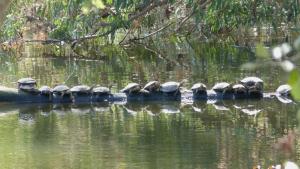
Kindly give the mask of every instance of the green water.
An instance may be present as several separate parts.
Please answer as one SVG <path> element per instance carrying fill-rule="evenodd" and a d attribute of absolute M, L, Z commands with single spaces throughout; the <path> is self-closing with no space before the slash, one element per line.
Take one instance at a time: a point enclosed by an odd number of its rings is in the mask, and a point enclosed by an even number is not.
<path fill-rule="evenodd" d="M 266 168 L 271 165 L 280 163 L 287 159 L 300 162 L 300 147 L 297 139 L 295 150 L 288 156 L 275 149 L 273 145 L 281 137 L 285 135 L 290 131 L 295 131 L 298 125 L 297 114 L 298 106 L 294 104 L 284 104 L 275 99 L 270 100 L 252 101 L 227 101 L 214 104 L 206 104 L 206 102 L 184 103 L 176 102 L 142 103 L 128 103 L 124 105 L 112 104 L 80 105 L 40 105 L 36 104 L 26 105 L 0 104 L 0 168 L 120 168 L 222 168 L 251 168 L 258 164 Z M 46 84 L 51 86 L 61 83 L 65 83 L 71 86 L 78 84 L 99 84 L 107 86 L 112 85 L 112 90 L 117 91 L 132 81 L 144 84 L 150 80 L 156 79 L 162 81 L 187 79 L 186 89 L 197 81 L 205 82 L 210 88 L 215 82 L 222 81 L 234 82 L 246 76 L 255 75 L 261 77 L 265 82 L 265 90 L 274 91 L 278 85 L 286 82 L 287 77 L 280 67 L 267 60 L 258 60 L 263 65 L 253 70 L 242 70 L 241 65 L 255 60 L 255 56 L 251 50 L 241 49 L 230 46 L 213 46 L 211 44 L 182 50 L 183 55 L 170 54 L 160 58 L 142 50 L 128 51 L 124 53 L 112 52 L 97 60 L 89 60 L 69 58 L 58 58 L 34 56 L 20 58 L 9 55 L 0 55 L 0 69 L 1 85 L 15 87 L 17 79 L 30 76 L 37 79 L 39 86 Z"/>
<path fill-rule="evenodd" d="M 229 110 L 218 110 L 212 105 L 208 105 L 202 102 L 191 105 L 180 105 L 180 103 L 149 103 L 142 105 L 131 104 L 121 105 L 1 105 L 0 130 L 1 137 L 0 142 L 0 168 L 212 168 L 250 168 L 256 164 L 267 166 L 278 163 L 285 158 L 272 147 L 276 139 L 287 133 L 287 130 L 295 130 L 297 125 L 295 105 L 286 105 L 275 101 L 261 101 L 230 102 L 222 104 Z M 250 115 L 243 113 L 244 109 L 255 110 L 261 110 L 257 115 Z M 243 107 L 243 111 L 234 107 L 234 105 Z M 293 159 L 299 161 L 299 156 L 295 155 Z M 298 146 L 296 150 L 298 155 L 300 150 Z"/>

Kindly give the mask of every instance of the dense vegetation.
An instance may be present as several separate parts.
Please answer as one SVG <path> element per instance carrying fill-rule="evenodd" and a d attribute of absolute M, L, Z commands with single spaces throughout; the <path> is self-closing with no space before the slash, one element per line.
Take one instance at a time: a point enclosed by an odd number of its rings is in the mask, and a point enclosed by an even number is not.
<path fill-rule="evenodd" d="M 227 37 L 236 37 L 240 31 L 244 31 L 253 28 L 272 28 L 279 31 L 285 31 L 286 26 L 295 25 L 298 19 L 299 7 L 299 2 L 295 0 L 268 1 L 264 0 L 248 0 L 244 1 L 236 0 L 227 1 L 219 0 L 132 0 L 125 1 L 121 0 L 49 0 L 42 1 L 37 0 L 13 0 L 7 14 L 1 33 L 1 38 L 4 40 L 23 38 L 27 40 L 40 40 L 53 39 L 62 40 L 68 42 L 76 42 L 93 38 L 105 37 L 104 43 L 121 43 L 134 42 L 154 37 L 173 41 L 183 37 L 196 37 L 201 39 Z"/>
<path fill-rule="evenodd" d="M 40 42 L 55 43 L 61 45 L 66 43 L 78 56 L 97 56 L 105 50 L 99 51 L 97 46 L 105 44 L 119 44 L 125 46 L 135 44 L 142 45 L 151 52 L 163 58 L 162 53 L 175 54 L 171 52 L 165 51 L 171 47 L 182 49 L 181 44 L 186 43 L 197 52 L 198 47 L 194 42 L 199 40 L 222 41 L 229 41 L 238 45 L 255 46 L 257 41 L 261 41 L 266 44 L 266 40 L 256 39 L 249 43 L 249 37 L 254 36 L 258 37 L 262 36 L 280 36 L 286 41 L 291 36 L 290 28 L 297 29 L 299 17 L 299 0 L 248 0 L 244 1 L 236 0 L 227 1 L 219 0 L 132 0 L 125 1 L 121 0 L 26 0 L 20 1 L 16 0 L 12 0 L 0 33 L 1 41 L 26 42 Z M 291 69 L 287 71 L 292 71 L 290 82 L 294 87 L 299 86 L 300 82 L 298 72 Z M 293 65 L 289 58 L 285 57 L 291 53 L 281 53 L 280 58 L 274 59 L 284 66 L 288 64 Z M 264 49 L 262 45 L 258 45 L 257 56 L 271 56 Z M 299 50 L 299 43 L 295 43 L 293 50 Z M 62 49 L 55 48 L 56 52 L 62 53 Z M 280 46 L 276 53 L 281 51 Z M 155 51 L 149 46 L 154 46 Z M 19 45 L 11 45 L 12 48 Z"/>

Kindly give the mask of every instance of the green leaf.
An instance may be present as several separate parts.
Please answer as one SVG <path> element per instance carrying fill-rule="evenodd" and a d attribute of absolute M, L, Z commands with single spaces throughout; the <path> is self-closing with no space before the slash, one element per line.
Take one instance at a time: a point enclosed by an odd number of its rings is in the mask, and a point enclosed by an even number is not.
<path fill-rule="evenodd" d="M 256 45 L 256 55 L 261 58 L 266 58 L 270 57 L 270 55 L 268 51 L 264 46 L 264 45 L 260 43 Z"/>
<path fill-rule="evenodd" d="M 88 15 L 90 12 L 90 6 L 88 5 L 83 5 L 81 9 L 83 13 L 83 14 Z"/>
<path fill-rule="evenodd" d="M 105 7 L 104 2 L 103 4 L 102 0 L 92 0 L 92 4 L 98 8 L 99 9 L 104 9 Z"/>
<path fill-rule="evenodd" d="M 107 0 L 106 3 L 110 5 L 113 4 L 113 0 Z"/>
<path fill-rule="evenodd" d="M 178 43 L 178 37 L 176 35 L 172 35 L 170 36 L 169 37 L 169 41 L 174 44 Z"/>
<path fill-rule="evenodd" d="M 289 84 L 292 88 L 292 93 L 293 97 L 297 100 L 300 100 L 300 76 L 298 71 L 297 70 L 293 70 L 290 74 L 288 82 Z"/>

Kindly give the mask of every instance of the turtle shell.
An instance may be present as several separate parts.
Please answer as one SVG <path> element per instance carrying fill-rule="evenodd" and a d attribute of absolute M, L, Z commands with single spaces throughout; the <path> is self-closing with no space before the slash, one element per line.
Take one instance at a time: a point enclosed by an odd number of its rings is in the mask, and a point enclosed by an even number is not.
<path fill-rule="evenodd" d="M 20 84 L 36 84 L 36 80 L 35 80 L 31 78 L 21 78 L 23 79 L 19 79 L 18 82 Z"/>
<path fill-rule="evenodd" d="M 247 77 L 241 80 L 239 81 L 247 87 L 249 87 L 253 86 L 257 83 L 263 83 L 263 80 L 257 77 Z"/>
<path fill-rule="evenodd" d="M 281 95 L 286 95 L 290 94 L 290 93 L 292 89 L 292 87 L 290 85 L 286 84 L 279 86 L 276 91 L 278 93 Z"/>
<path fill-rule="evenodd" d="M 43 94 L 48 94 L 52 93 L 52 89 L 48 86 L 43 86 L 39 88 L 39 91 Z"/>
<path fill-rule="evenodd" d="M 212 89 L 217 92 L 222 92 L 227 89 L 231 87 L 231 85 L 229 83 L 225 82 L 222 82 L 215 84 Z"/>
<path fill-rule="evenodd" d="M 143 89 L 145 90 L 152 91 L 158 90 L 160 86 L 160 83 L 157 81 L 151 81 L 149 82 L 145 85 Z"/>
<path fill-rule="evenodd" d="M 232 85 L 234 86 L 232 87 L 235 92 L 247 92 L 247 90 L 245 86 L 241 84 L 234 84 L 236 85 Z"/>
<path fill-rule="evenodd" d="M 191 90 L 200 89 L 206 89 L 206 85 L 202 83 L 198 83 L 194 84 L 191 88 Z"/>
<path fill-rule="evenodd" d="M 194 93 L 195 92 L 202 90 L 206 90 L 207 88 L 205 84 L 201 83 L 198 83 L 194 84 L 191 88 L 191 89 Z"/>
<path fill-rule="evenodd" d="M 94 93 L 103 94 L 110 94 L 110 89 L 106 87 L 97 87 L 93 88 L 92 92 Z"/>
<path fill-rule="evenodd" d="M 74 93 L 79 93 L 80 92 L 85 93 L 90 92 L 90 87 L 86 85 L 77 85 L 79 86 L 75 86 L 70 89 L 71 92 Z"/>
<path fill-rule="evenodd" d="M 126 87 L 121 90 L 121 92 L 127 93 L 127 92 L 131 93 L 132 92 L 137 92 L 141 90 L 141 86 L 137 83 L 129 83 Z"/>
<path fill-rule="evenodd" d="M 160 91 L 163 92 L 169 93 L 170 92 L 174 92 L 178 90 L 180 86 L 180 83 L 171 81 L 172 82 L 167 82 L 162 84 L 160 87 Z"/>
<path fill-rule="evenodd" d="M 65 92 L 69 90 L 69 87 L 65 85 L 58 85 L 53 88 L 53 92 Z"/>
<path fill-rule="evenodd" d="M 29 91 L 35 89 L 36 83 L 36 81 L 34 79 L 30 78 L 21 78 L 23 79 L 19 79 L 18 82 L 18 88 L 24 91 Z"/>

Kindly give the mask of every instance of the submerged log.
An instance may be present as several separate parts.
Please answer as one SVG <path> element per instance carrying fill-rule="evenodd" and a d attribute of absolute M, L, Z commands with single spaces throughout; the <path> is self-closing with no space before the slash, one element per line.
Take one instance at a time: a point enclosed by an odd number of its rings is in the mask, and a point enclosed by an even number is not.
<path fill-rule="evenodd" d="M 229 100 L 252 99 L 268 99 L 279 98 L 278 94 L 274 93 L 263 93 L 263 95 L 259 96 L 239 95 L 239 96 L 232 94 L 227 94 L 217 93 L 213 91 L 209 90 L 205 94 L 195 95 L 190 91 L 171 93 L 154 92 L 152 93 L 139 93 L 131 94 L 119 93 L 99 95 L 95 95 L 89 94 L 72 96 L 68 95 L 61 96 L 53 95 L 51 97 L 37 93 L 30 93 L 21 91 L 17 89 L 0 86 L 0 102 L 26 103 L 95 103 L 108 102 L 112 103 L 117 102 L 121 103 L 132 102 L 136 102 L 159 101 L 173 101 L 190 102 L 200 100 L 216 101 L 219 100 Z M 288 102 L 292 102 L 292 98 L 284 97 L 284 100 L 291 100 Z"/>

